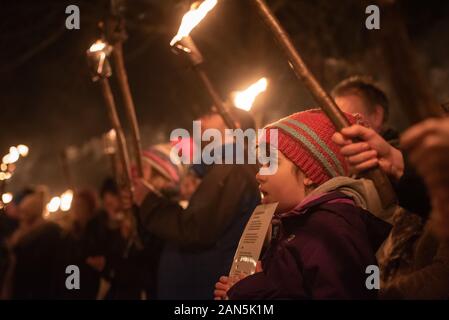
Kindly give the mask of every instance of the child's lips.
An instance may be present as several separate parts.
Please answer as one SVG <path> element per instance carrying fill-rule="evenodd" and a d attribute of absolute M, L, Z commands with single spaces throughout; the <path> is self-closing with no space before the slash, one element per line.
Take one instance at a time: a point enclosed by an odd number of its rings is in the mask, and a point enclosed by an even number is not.
<path fill-rule="evenodd" d="M 269 202 L 267 202 L 268 200 L 268 192 L 267 192 L 264 190 L 260 188 L 259 188 L 262 198 L 262 199 L 261 203 L 264 204 Z"/>

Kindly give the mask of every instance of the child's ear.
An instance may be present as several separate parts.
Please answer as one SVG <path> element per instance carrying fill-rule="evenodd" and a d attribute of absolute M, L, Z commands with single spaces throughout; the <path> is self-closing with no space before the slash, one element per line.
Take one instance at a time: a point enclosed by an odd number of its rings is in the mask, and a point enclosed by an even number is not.
<path fill-rule="evenodd" d="M 303 182 L 306 187 L 309 187 L 313 185 L 313 181 L 309 178 L 308 177 L 304 177 Z"/>

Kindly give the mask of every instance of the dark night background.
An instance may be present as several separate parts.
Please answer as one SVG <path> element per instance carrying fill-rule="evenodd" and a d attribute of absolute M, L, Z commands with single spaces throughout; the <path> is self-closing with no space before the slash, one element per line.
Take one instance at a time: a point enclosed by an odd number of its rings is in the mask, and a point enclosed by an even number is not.
<path fill-rule="evenodd" d="M 100 89 L 91 81 L 86 64 L 85 51 L 100 34 L 96 24 L 106 13 L 106 0 L 39 1 L 3 0 L 0 6 L 0 76 L 0 107 L 2 124 L 0 134 L 0 157 L 8 152 L 9 146 L 22 143 L 30 146 L 30 155 L 18 162 L 16 172 L 7 186 L 7 191 L 15 191 L 28 184 L 47 184 L 53 194 L 60 193 L 67 188 L 58 156 L 62 150 L 70 147 L 70 164 L 77 187 L 88 186 L 97 187 L 108 171 L 108 164 L 102 153 L 100 136 L 110 128 Z M 143 146 L 166 141 L 171 130 L 178 127 L 191 128 L 191 120 L 209 106 L 209 99 L 185 61 L 171 52 L 169 42 L 176 33 L 182 16 L 188 10 L 190 1 L 174 0 L 128 0 L 127 20 L 128 40 L 123 46 L 130 84 L 141 129 Z M 265 75 L 270 81 L 268 91 L 257 102 L 254 112 L 266 122 L 313 105 L 312 99 L 295 77 L 267 31 L 246 0 L 219 0 L 218 4 L 202 23 L 193 31 L 192 36 L 205 56 L 208 72 L 224 99 L 233 90 L 241 89 Z M 320 81 L 329 89 L 343 78 L 353 74 L 368 74 L 373 76 L 389 94 L 392 102 L 390 123 L 402 131 L 410 124 L 407 114 L 407 106 L 400 103 L 386 74 L 386 66 L 379 51 L 378 32 L 365 29 L 365 8 L 368 2 L 353 0 L 318 0 L 266 0 L 292 37 L 296 46 Z M 419 66 L 436 100 L 441 103 L 449 101 L 449 0 L 435 1 L 398 1 Z M 65 30 L 65 7 L 70 4 L 78 5 L 81 13 L 81 30 Z M 114 87 L 119 110 L 123 110 L 118 90 Z"/>

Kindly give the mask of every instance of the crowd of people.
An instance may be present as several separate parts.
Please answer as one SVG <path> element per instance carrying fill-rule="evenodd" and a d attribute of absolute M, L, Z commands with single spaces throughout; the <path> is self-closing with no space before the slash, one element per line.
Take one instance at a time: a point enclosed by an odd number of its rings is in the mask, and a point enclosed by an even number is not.
<path fill-rule="evenodd" d="M 278 154 L 276 171 L 270 175 L 261 175 L 257 164 L 194 164 L 188 167 L 170 161 L 170 145 L 155 145 L 143 153 L 143 177 L 134 179 L 133 191 L 124 190 L 111 178 L 106 179 L 97 194 L 91 190 L 76 190 L 69 212 L 44 216 L 48 193 L 44 187 L 30 187 L 18 192 L 0 214 L 0 297 L 4 299 L 307 299 L 449 299 L 449 124 L 449 118 L 430 119 L 413 126 L 400 135 L 388 125 L 389 103 L 386 94 L 371 80 L 361 77 L 350 77 L 336 86 L 331 94 L 351 125 L 339 132 L 321 110 L 315 109 L 298 112 L 267 125 L 261 144 L 271 145 L 275 137 Z M 269 238 L 254 273 L 246 276 L 232 277 L 228 276 L 241 235 L 254 209 L 261 204 L 278 203 L 270 227 Z M 396 194 L 397 202 L 385 208 L 381 194 L 371 180 L 363 178 L 364 172 L 378 168 L 387 176 Z M 215 128 L 224 134 L 226 126 L 219 113 L 212 112 L 201 117 L 202 129 Z M 242 130 L 256 127 L 249 112 L 234 108 L 229 113 Z M 70 291 L 66 286 L 66 268 L 69 264 L 80 268 L 80 289 Z M 366 285 L 366 268 L 373 265 L 380 268 L 380 288 L 374 290 Z M 222 148 L 235 148 L 234 143 L 228 141 Z M 277 129 L 277 136 L 271 134 L 271 129 Z"/>

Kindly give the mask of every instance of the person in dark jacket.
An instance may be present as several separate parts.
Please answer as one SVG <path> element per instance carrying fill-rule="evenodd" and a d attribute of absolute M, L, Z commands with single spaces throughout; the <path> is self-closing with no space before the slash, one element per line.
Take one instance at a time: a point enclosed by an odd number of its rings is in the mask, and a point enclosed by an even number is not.
<path fill-rule="evenodd" d="M 0 283 L 1 285 L 4 281 L 5 274 L 8 268 L 9 261 L 9 257 L 7 245 L 7 241 L 10 236 L 16 231 L 19 226 L 19 212 L 18 208 L 22 200 L 28 195 L 34 192 L 31 188 L 26 188 L 15 194 L 14 193 L 13 201 L 8 204 L 0 210 Z"/>
<path fill-rule="evenodd" d="M 65 248 L 61 229 L 57 224 L 44 220 L 43 216 L 47 199 L 45 189 L 38 187 L 36 191 L 25 196 L 18 207 L 20 219 L 19 227 L 7 242 L 11 258 L 5 278 L 2 284 L 2 293 L 3 299 L 59 299 L 65 288 L 65 271 L 64 256 Z"/>
<path fill-rule="evenodd" d="M 419 137 L 414 141 L 406 134 L 404 146 L 412 150 L 410 158 L 418 169 L 424 166 L 430 174 L 421 176 L 412 168 L 403 153 L 393 147 L 371 129 L 355 125 L 344 129 L 334 137 L 334 141 L 342 146 L 341 151 L 348 159 L 355 173 L 378 165 L 390 177 L 397 192 L 400 208 L 394 213 L 392 232 L 378 254 L 381 270 L 382 281 L 380 294 L 382 299 L 447 299 L 449 295 L 449 247 L 446 240 L 439 238 L 435 230 L 442 226 L 442 222 L 436 223 L 430 219 L 431 204 L 427 187 L 424 183 L 431 175 L 434 181 L 444 180 L 444 170 L 429 170 L 435 162 L 436 155 L 444 155 L 444 152 L 430 152 L 438 150 L 444 143 L 432 136 L 440 130 L 444 131 L 443 121 L 437 125 L 432 124 L 433 119 L 428 122 L 411 129 L 412 137 L 417 127 L 419 132 L 431 132 L 432 148 L 410 148 L 410 140 L 417 144 L 422 143 L 426 146 L 426 139 Z M 362 142 L 350 143 L 353 138 L 359 138 Z M 420 162 L 416 161 L 416 153 L 421 155 Z M 443 156 L 439 161 L 439 168 L 443 169 L 442 162 Z M 437 148 L 436 140 L 439 144 Z"/>
<path fill-rule="evenodd" d="M 371 181 L 348 179 L 348 167 L 336 144 L 330 140 L 336 129 L 320 110 L 310 110 L 291 115 L 268 126 L 265 141 L 272 144 L 272 129 L 278 129 L 278 169 L 273 175 L 257 175 L 264 204 L 278 202 L 273 222 L 273 234 L 271 244 L 262 259 L 259 271 L 239 281 L 222 276 L 216 286 L 215 299 L 223 299 L 227 296 L 231 299 L 375 299 L 378 292 L 366 286 L 367 266 L 377 265 L 375 253 L 386 237 L 390 229 L 388 224 L 374 215 L 379 213 L 380 200 Z M 352 123 L 356 122 L 356 117 L 346 114 L 348 120 Z"/>
<path fill-rule="evenodd" d="M 254 177 L 257 170 L 257 165 L 241 164 L 234 165 L 228 164 L 203 165 L 204 175 L 200 184 L 190 199 L 189 206 L 185 209 L 176 203 L 147 190 L 141 195 L 142 186 L 137 186 L 135 200 L 140 207 L 139 214 L 139 220 L 144 232 L 150 233 L 167 242 L 162 259 L 160 269 L 162 273 L 159 279 L 158 299 L 213 299 L 214 284 L 218 276 L 229 271 L 238 242 L 247 220 L 260 199 L 257 183 Z M 219 114 L 213 113 L 202 117 L 202 129 L 211 128 L 219 129 L 224 133 L 225 125 Z M 254 128 L 254 121 L 248 113 L 235 108 L 232 113 L 242 129 Z"/>

